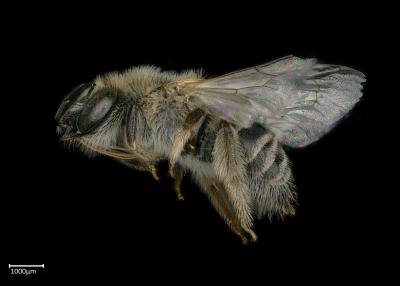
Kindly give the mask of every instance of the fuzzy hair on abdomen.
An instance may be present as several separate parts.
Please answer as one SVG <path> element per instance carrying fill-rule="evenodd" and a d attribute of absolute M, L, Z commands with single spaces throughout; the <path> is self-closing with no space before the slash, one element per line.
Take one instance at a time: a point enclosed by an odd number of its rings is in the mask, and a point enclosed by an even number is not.
<path fill-rule="evenodd" d="M 246 169 L 245 179 L 248 184 L 248 190 L 251 200 L 250 204 L 252 215 L 260 219 L 266 215 L 269 219 L 275 216 L 282 218 L 288 215 L 293 215 L 295 211 L 294 208 L 296 204 L 296 194 L 289 160 L 283 148 L 276 139 L 274 134 L 259 125 L 255 124 L 251 128 L 243 129 L 238 131 L 241 146 L 244 151 L 243 156 Z M 214 158 L 212 154 L 215 149 L 215 143 L 216 135 L 219 130 L 215 121 L 206 118 L 197 130 L 194 142 L 195 144 L 193 149 L 187 147 L 184 154 L 179 162 L 185 169 L 190 170 L 196 181 L 200 178 L 207 177 L 210 181 L 215 180 L 216 175 L 212 162 Z"/>

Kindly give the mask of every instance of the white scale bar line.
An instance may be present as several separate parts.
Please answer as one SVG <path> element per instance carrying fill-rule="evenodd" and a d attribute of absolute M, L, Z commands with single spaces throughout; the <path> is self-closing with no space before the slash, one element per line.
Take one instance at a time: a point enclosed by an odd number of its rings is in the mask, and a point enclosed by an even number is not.
<path fill-rule="evenodd" d="M 33 267 L 44 268 L 44 264 L 38 265 L 13 265 L 9 264 L 9 268 L 16 267 Z"/>

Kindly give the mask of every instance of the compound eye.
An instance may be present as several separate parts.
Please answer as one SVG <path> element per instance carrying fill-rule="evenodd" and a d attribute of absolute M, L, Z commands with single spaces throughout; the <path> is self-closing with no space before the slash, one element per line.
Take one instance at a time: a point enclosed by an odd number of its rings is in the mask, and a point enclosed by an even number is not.
<path fill-rule="evenodd" d="M 88 93 L 89 95 L 94 88 L 95 84 L 93 83 L 84 83 L 76 87 L 65 97 L 57 111 L 55 117 L 55 118 L 58 122 L 60 119 L 68 110 L 77 100 L 83 93 L 84 91 L 89 90 Z"/>
<path fill-rule="evenodd" d="M 117 96 L 115 92 L 109 91 L 104 92 L 100 91 L 96 94 L 94 94 L 92 98 L 87 102 L 80 115 L 78 121 L 78 128 L 81 133 L 87 133 L 91 131 L 97 127 L 105 120 L 112 110 L 112 108 L 116 102 Z"/>

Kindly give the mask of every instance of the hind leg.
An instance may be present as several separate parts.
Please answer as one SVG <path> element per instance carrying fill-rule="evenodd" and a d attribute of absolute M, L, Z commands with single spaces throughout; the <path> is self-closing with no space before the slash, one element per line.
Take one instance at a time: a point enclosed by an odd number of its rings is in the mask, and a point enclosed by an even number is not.
<path fill-rule="evenodd" d="M 254 242 L 257 240 L 257 236 L 252 229 L 242 224 L 231 202 L 230 201 L 222 184 L 217 182 L 208 180 L 202 177 L 199 181 L 202 190 L 209 198 L 214 208 L 227 224 L 231 231 L 237 235 L 241 238 L 243 244 L 247 244 L 249 241 Z"/>
<path fill-rule="evenodd" d="M 232 209 L 235 216 L 240 222 L 240 227 L 247 233 L 251 235 L 253 240 L 257 238 L 251 229 L 252 223 L 252 204 L 248 178 L 246 174 L 244 153 L 241 145 L 239 141 L 237 130 L 232 126 L 228 124 L 222 123 L 220 128 L 217 134 L 215 144 L 213 150 L 213 166 L 219 182 L 218 187 L 223 190 L 217 193 L 226 197 L 224 201 Z"/>

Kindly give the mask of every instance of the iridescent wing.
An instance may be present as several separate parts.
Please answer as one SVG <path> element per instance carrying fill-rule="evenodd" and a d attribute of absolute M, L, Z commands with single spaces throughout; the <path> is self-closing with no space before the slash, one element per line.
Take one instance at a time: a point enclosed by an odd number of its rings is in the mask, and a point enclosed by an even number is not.
<path fill-rule="evenodd" d="M 317 140 L 335 126 L 338 121 L 357 103 L 362 95 L 362 84 L 365 80 L 364 74 L 348 67 L 324 64 L 319 64 L 316 59 L 303 59 L 292 56 L 288 56 L 266 64 L 234 72 L 218 77 L 204 80 L 185 83 L 181 88 L 180 93 L 188 96 L 189 100 L 202 109 L 220 118 L 244 128 L 250 127 L 254 123 L 258 123 L 275 133 L 280 143 L 293 147 L 303 147 Z"/>

